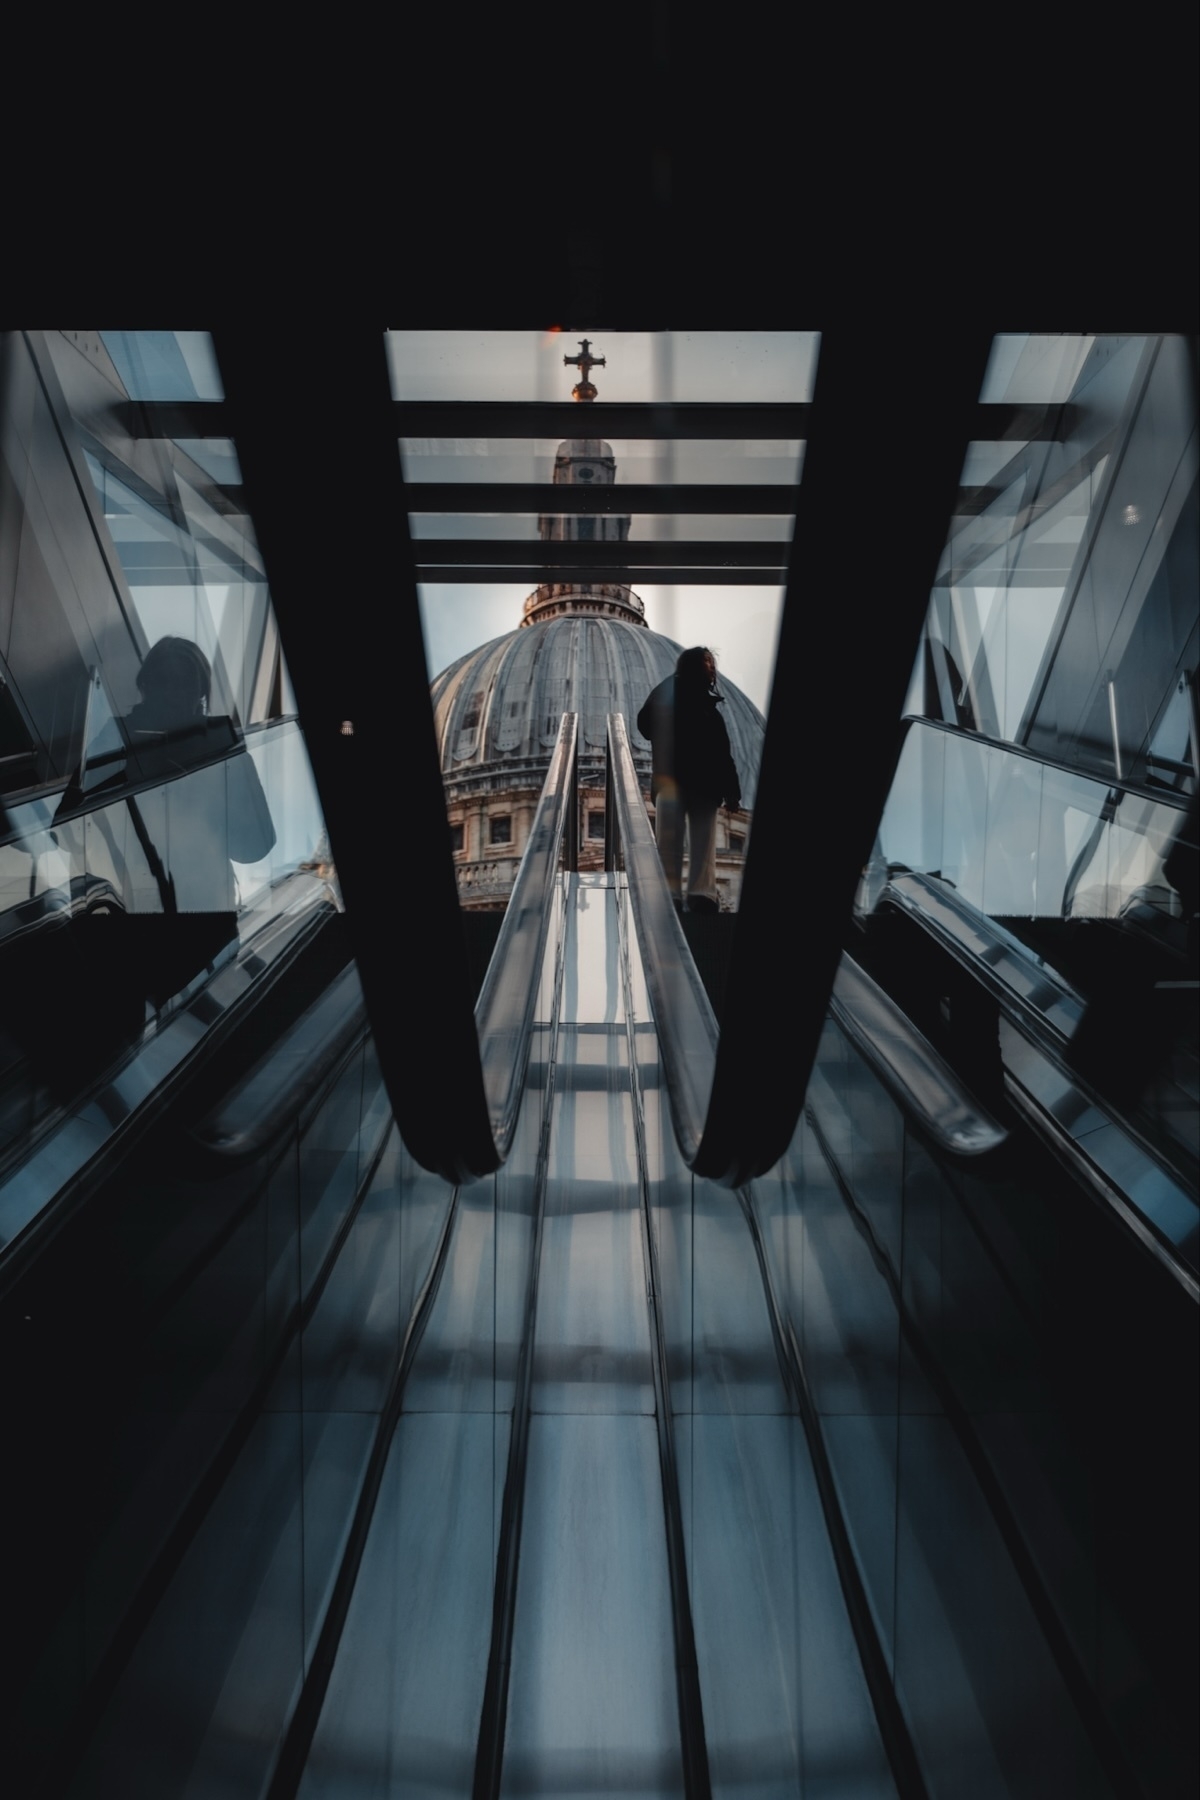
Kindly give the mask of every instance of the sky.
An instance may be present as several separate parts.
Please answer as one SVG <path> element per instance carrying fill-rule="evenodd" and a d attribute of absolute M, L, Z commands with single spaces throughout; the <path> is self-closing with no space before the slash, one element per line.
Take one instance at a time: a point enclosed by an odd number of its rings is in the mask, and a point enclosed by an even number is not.
<path fill-rule="evenodd" d="M 782 588 L 756 587 L 735 589 L 638 587 L 634 590 L 644 600 L 648 627 L 685 645 L 703 643 L 713 650 L 722 677 L 740 689 L 766 715 L 783 592 Z M 420 588 L 422 623 L 431 678 L 468 651 L 519 626 L 521 603 L 528 589 L 515 586 L 463 586 L 438 584 Z"/>
<path fill-rule="evenodd" d="M 590 374 L 599 392 L 597 416 L 605 400 L 745 402 L 805 401 L 811 397 L 819 338 L 814 332 L 618 333 L 582 329 L 565 332 L 393 332 L 388 339 L 395 397 L 432 400 L 568 400 L 579 371 L 563 366 L 563 356 L 577 354 L 581 336 L 591 339 L 591 355 L 607 359 Z M 766 713 L 783 592 L 783 587 L 637 586 L 650 628 L 685 644 L 704 643 L 715 652 L 722 675 Z M 610 438 L 622 481 L 796 481 L 799 477 L 802 443 L 702 443 L 667 445 Z M 527 585 L 423 585 L 419 595 L 431 677 L 470 649 L 517 628 Z M 401 441 L 406 479 L 550 482 L 556 442 L 410 440 Z M 635 515 L 629 543 L 676 535 L 755 538 L 791 535 L 791 519 L 668 520 Z M 456 535 L 534 537 L 537 520 L 485 515 L 456 525 Z M 446 515 L 412 514 L 414 538 L 448 535 Z"/>

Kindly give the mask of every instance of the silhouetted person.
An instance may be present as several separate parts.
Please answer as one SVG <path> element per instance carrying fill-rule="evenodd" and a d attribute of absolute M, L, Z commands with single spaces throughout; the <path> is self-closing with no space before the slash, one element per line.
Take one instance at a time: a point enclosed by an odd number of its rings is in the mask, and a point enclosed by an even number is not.
<path fill-rule="evenodd" d="M 674 673 L 654 689 L 637 716 L 638 729 L 652 744 L 652 797 L 656 810 L 656 840 L 670 892 L 677 909 L 683 909 L 682 865 L 686 835 L 689 859 L 687 909 L 696 912 L 718 911 L 716 880 L 716 814 L 722 804 L 737 811 L 741 804 L 740 782 L 724 721 L 717 708 L 724 702 L 716 689 L 716 663 L 711 651 L 701 645 L 681 652 Z"/>

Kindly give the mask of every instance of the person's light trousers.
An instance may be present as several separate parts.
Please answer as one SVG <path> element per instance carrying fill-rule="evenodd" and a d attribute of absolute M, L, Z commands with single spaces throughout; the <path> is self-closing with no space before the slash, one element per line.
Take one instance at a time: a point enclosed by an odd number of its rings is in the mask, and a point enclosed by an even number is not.
<path fill-rule="evenodd" d="M 660 786 L 655 805 L 656 842 L 670 892 L 674 898 L 682 898 L 685 842 L 688 862 L 687 895 L 717 901 L 716 870 L 716 803 L 701 801 L 664 783 Z"/>

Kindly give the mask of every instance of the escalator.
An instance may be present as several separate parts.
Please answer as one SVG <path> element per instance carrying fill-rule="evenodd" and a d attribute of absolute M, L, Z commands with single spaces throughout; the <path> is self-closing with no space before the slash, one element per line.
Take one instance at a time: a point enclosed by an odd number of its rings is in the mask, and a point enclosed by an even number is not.
<path fill-rule="evenodd" d="M 84 1102 L 110 1134 L 91 1133 L 89 1158 L 73 1160 L 72 1121 L 33 1158 L 57 1148 L 64 1185 L 48 1194 L 0 1259 L 0 1324 L 8 1383 L 3 1419 L 10 1470 L 4 1514 L 10 1543 L 21 1545 L 6 1582 L 3 1703 L 7 1766 L 18 1792 L 58 1791 L 186 1557 L 200 1521 L 222 1503 L 233 1471 L 262 1446 L 264 1395 L 295 1378 L 297 1348 L 358 1229 L 388 1150 L 389 1117 L 342 920 L 328 900 L 310 893 L 305 903 L 246 936 L 243 952 L 118 1064 Z M 31 1190 L 26 1163 L 9 1178 L 12 1201 Z"/>
<path fill-rule="evenodd" d="M 389 1794 L 670 1794 L 797 1789 L 808 1766 L 859 1794 L 896 1792 L 839 1587 L 803 1430 L 783 1382 L 750 1235 L 726 1196 L 687 1179 L 664 1116 L 659 1056 L 635 945 L 624 972 L 616 877 L 570 877 L 559 1016 L 538 1021 L 554 1048 L 530 1067 L 529 1123 L 505 1170 L 506 1198 L 492 1204 L 461 1192 L 436 1298 L 411 1368 L 345 1626 L 297 1791 L 308 1797 L 372 1792 L 386 1769 Z M 765 1684 L 752 1658 L 765 1637 L 774 1647 Z M 800 1695 L 818 1688 L 821 1702 L 802 1718 Z"/>
<path fill-rule="evenodd" d="M 1196 1337 L 1195 1198 L 1183 1176 L 1077 1077 L 1050 1031 L 1026 1037 L 995 1011 L 1003 940 L 1014 955 L 1021 945 L 974 913 L 979 954 L 958 958 L 949 1030 L 922 1036 L 906 1012 L 843 956 L 799 1125 L 784 1161 L 740 1191 L 818 1465 L 828 1462 L 831 1533 L 848 1532 L 855 1571 L 866 1597 L 867 1628 L 852 1603 L 865 1668 L 875 1638 L 927 1792 L 1188 1793 L 1195 1773 L 1188 1696 L 1195 1682 Z M 885 970 L 921 1020 L 940 1019 L 939 986 L 907 946 Z M 1064 986 L 1028 953 L 1013 990 L 1058 1004 Z M 657 1017 L 675 1011 L 681 985 L 659 931 Z M 654 884 L 653 849 L 644 835 L 630 899 Z M 676 1073 L 681 1104 L 706 1085 Z M 630 790 L 621 824 L 641 829 Z"/>
<path fill-rule="evenodd" d="M 160 1241 L 205 1252 L 151 1269 L 153 1300 L 180 1298 L 161 1334 L 137 1328 L 142 1263 L 117 1287 L 85 1256 L 60 1294 L 47 1258 L 37 1304 L 5 1321 L 26 1410 L 16 1456 L 39 1469 L 15 1531 L 29 1577 L 7 1648 L 8 1761 L 30 1792 L 143 1796 L 382 1792 L 1168 1794 L 1191 1792 L 1195 1295 L 1176 1279 L 1178 1240 L 1041 1131 L 1063 1108 L 1017 1105 L 985 1057 L 929 1079 L 951 1099 L 959 1137 L 895 1073 L 920 1061 L 905 1006 L 953 1062 L 977 1034 L 941 1031 L 933 1011 L 831 990 L 844 917 L 886 786 L 895 699 L 864 674 L 861 785 L 813 782 L 806 802 L 822 875 L 795 906 L 793 770 L 823 768 L 841 718 L 774 713 L 719 1053 L 683 941 L 626 841 L 626 875 L 559 885 L 554 831 L 540 841 L 547 911 L 514 894 L 513 928 L 471 1019 L 448 858 L 432 857 L 426 912 L 403 926 L 444 974 L 438 1004 L 414 1026 L 393 892 L 378 880 L 378 771 L 394 751 L 394 717 L 427 705 L 415 605 L 397 610 L 408 655 L 350 657 L 324 681 L 325 626 L 286 622 L 299 676 L 308 656 L 306 728 L 345 883 L 373 1026 L 313 1086 L 313 1051 L 263 1029 L 261 1055 L 191 1106 L 186 1138 L 149 1134 L 158 1162 L 114 1153 L 103 1205 L 87 1204 L 91 1248 L 161 1228 L 160 1184 L 180 1228 Z M 384 590 L 394 549 L 394 420 L 380 408 L 380 455 L 365 455 L 363 566 Z M 906 667 L 929 582 L 917 556 L 874 661 Z M 433 763 L 413 771 L 409 824 L 419 842 L 444 841 L 443 791 Z M 843 472 L 813 455 L 805 503 L 846 519 Z M 278 527 L 266 526 L 284 597 L 313 540 Z M 113 1468 L 151 1471 L 112 1552 Z M 808 652 L 811 616 L 787 609 L 779 692 Z M 850 609 L 823 645 L 833 667 L 853 666 Z M 920 509 L 936 551 L 947 507 L 933 479 Z M 258 1128 L 291 1113 L 278 1156 Z M 957 1018 L 980 1017 L 967 965 Z M 381 1067 L 401 1128 L 429 1175 L 389 1126 Z M 895 497 L 894 530 L 911 534 L 912 497 Z M 951 489 L 961 463 L 953 442 L 942 448 Z M 797 566 L 823 534 L 798 532 Z"/>
<path fill-rule="evenodd" d="M 791 1288 L 800 1344 L 898 1690 L 933 1791 L 1171 1794 L 1190 1792 L 1194 1756 L 1188 1696 L 1194 1687 L 1196 1314 L 1190 1290 L 1111 1208 L 1104 1188 L 1059 1158 L 1052 1142 L 1014 1111 L 1003 1146 L 973 1162 L 932 1143 L 897 1103 L 835 1016 L 826 1025 L 794 1155 L 801 1167 L 792 1199 L 780 1192 L 764 1222 L 802 1233 L 807 1262 Z M 977 1744 L 969 1781 L 954 1751 L 974 1735 Z"/>
<path fill-rule="evenodd" d="M 1110 1116 L 1144 1161 L 1145 1229 L 1197 1274 L 1194 1196 L 1200 1174 L 1200 1061 L 1197 1042 L 1196 874 L 1200 861 L 1194 802 L 1170 791 L 1100 779 L 1010 746 L 916 719 L 906 722 L 895 784 L 858 895 L 856 949 L 930 1037 L 947 1049 L 991 1099 L 1054 1088 L 1055 1077 L 1036 1068 L 1043 1060 L 1100 1110 L 1076 1135 L 1096 1137 L 1099 1115 Z"/>
<path fill-rule="evenodd" d="M 801 1782 L 806 1767 L 861 1792 L 897 1792 L 824 1521 L 825 1503 L 780 1355 L 751 1236 L 727 1194 L 692 1181 L 673 1141 L 658 1043 L 621 877 L 556 877 L 520 1106 L 506 1163 L 493 1179 L 459 1189 L 406 1172 L 403 1209 L 389 1206 L 388 1181 L 372 1177 L 352 1236 L 327 1274 L 292 1366 L 281 1360 L 219 1491 L 208 1494 L 172 1576 L 117 1673 L 61 1790 L 72 1795 L 258 1791 L 316 1793 L 370 1791 L 386 1769 L 393 1792 L 703 1793 Z M 205 1136 L 232 1144 L 264 1110 L 253 1084 L 232 1096 Z M 297 1557 L 305 1570 L 303 1617 L 288 1631 L 278 1613 Z M 399 1229 L 409 1234 L 399 1313 L 387 1301 Z M 774 1647 L 766 1686 L 753 1660 L 764 1636 Z M 305 1472 L 298 1504 L 288 1460 L 299 1450 Z M 356 1265 L 365 1300 L 348 1307 Z"/>
<path fill-rule="evenodd" d="M 1183 1792 L 1188 1572 L 1177 1562 L 1188 1505 L 1186 1347 L 1195 1309 L 1170 1302 L 1154 1258 L 1133 1265 L 1097 1201 L 1022 1129 L 997 1127 L 931 1060 L 922 1094 L 910 1024 L 851 974 L 839 980 L 800 1127 L 783 1163 L 733 1196 L 687 1170 L 672 1109 L 697 1072 L 670 1066 L 673 1005 L 700 985 L 684 954 L 669 979 L 643 959 L 654 932 L 638 854 L 626 841 L 627 876 L 555 877 L 562 807 L 541 847 L 550 898 L 535 975 L 518 998 L 530 1021 L 526 1057 L 484 1057 L 521 1086 L 500 1171 L 456 1190 L 405 1161 L 393 1132 L 363 1160 L 366 1065 L 294 1162 L 342 1183 L 342 1201 L 272 1200 L 273 1175 L 247 1216 L 298 1307 L 219 1465 L 180 1514 L 172 1550 L 129 1614 L 119 1643 L 41 1790 L 68 1794 L 341 1793 L 655 1793 L 1084 1793 Z M 275 1047 L 192 1136 L 211 1160 L 243 1144 L 272 1113 L 267 1090 L 305 1084 L 313 1052 Z M 215 1290 L 197 1290 L 185 1332 L 214 1315 Z M 939 1129 L 929 1095 L 940 1082 L 958 1110 Z M 177 1326 L 169 1405 L 178 1407 L 181 1337 Z M 1154 1390 L 1155 1359 L 1172 1369 L 1169 1394 Z M 205 1217 L 202 1183 L 188 1217 Z"/>
<path fill-rule="evenodd" d="M 927 1145 L 871 1080 L 833 1008 L 806 1100 L 807 1149 L 832 1198 L 825 1254 L 860 1296 L 875 1290 L 875 1330 L 889 1334 L 897 1363 L 897 1438 L 910 1438 L 910 1469 L 939 1466 L 903 1390 L 922 1392 L 978 1502 L 996 1548 L 990 1561 L 1015 1577 L 1115 1792 L 1186 1794 L 1197 1780 L 1189 1695 L 1195 1690 L 1197 1252 L 1194 920 L 1195 816 L 1176 798 L 1097 781 L 1020 752 L 913 720 L 861 892 L 851 948 L 1006 1126 L 1003 1149 L 971 1166 Z M 983 1553 L 974 1578 L 945 1584 L 949 1596 L 972 1594 L 955 1627 L 960 1663 L 982 1656 L 975 1614 L 990 1558 Z M 914 1514 L 938 1509 L 912 1480 Z"/>

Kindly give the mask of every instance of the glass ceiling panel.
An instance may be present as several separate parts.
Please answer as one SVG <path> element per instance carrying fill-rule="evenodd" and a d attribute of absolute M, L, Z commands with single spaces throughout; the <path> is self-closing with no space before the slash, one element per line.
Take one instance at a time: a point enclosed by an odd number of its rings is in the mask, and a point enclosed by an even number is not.
<path fill-rule="evenodd" d="M 971 443 L 915 669 L 908 710 L 952 721 L 947 687 L 930 672 L 948 673 L 956 718 L 986 736 L 1027 744 L 1090 767 L 1120 766 L 1126 778 L 1161 780 L 1160 742 L 1182 785 L 1191 778 L 1179 748 L 1183 727 L 1167 732 L 1164 719 L 1182 717 L 1175 694 L 1176 668 L 1195 620 L 1195 585 L 1184 603 L 1179 573 L 1195 563 L 1194 523 L 1197 456 L 1193 386 L 1183 339 L 1140 335 L 1009 334 L 996 337 L 980 395 L 981 402 L 1056 409 L 1053 432 L 1033 439 Z M 1151 667 L 1150 645 L 1162 651 L 1163 668 Z"/>
<path fill-rule="evenodd" d="M 722 440 L 683 439 L 661 440 L 612 438 L 600 430 L 612 447 L 616 462 L 616 485 L 655 483 L 771 484 L 792 485 L 800 480 L 805 445 L 802 439 Z M 550 483 L 560 439 L 532 438 L 399 438 L 404 476 L 407 482 L 518 483 Z"/>
<path fill-rule="evenodd" d="M 224 393 L 209 332 L 194 331 L 102 331 L 98 334 L 113 362 L 130 399 L 144 401 L 222 401 Z"/>
<path fill-rule="evenodd" d="M 631 548 L 631 560 L 636 561 L 637 542 L 667 542 L 675 540 L 749 542 L 791 542 L 793 522 L 791 515 L 677 514 L 635 514 L 636 530 L 627 541 Z M 414 540 L 500 540 L 537 541 L 539 515 L 510 513 L 496 514 L 438 513 L 410 513 L 410 531 Z M 550 503 L 545 510 L 548 516 L 556 516 Z"/>
<path fill-rule="evenodd" d="M 1069 400 L 1096 341 L 1093 336 L 1074 334 L 1040 334 L 1018 333 L 996 335 L 980 394 L 982 402 L 1006 402 L 1023 405 L 1064 403 Z"/>
<path fill-rule="evenodd" d="M 218 438 L 196 439 L 176 438 L 174 443 L 182 451 L 219 486 L 240 486 L 242 477 L 235 446 L 232 440 Z"/>
<path fill-rule="evenodd" d="M 819 339 L 816 332 L 596 332 L 592 350 L 608 359 L 599 375 L 592 374 L 604 401 L 750 403 L 806 402 L 812 399 Z M 386 335 L 393 394 L 397 400 L 460 401 L 470 400 L 545 401 L 569 399 L 574 375 L 566 377 L 562 357 L 578 353 L 578 333 L 556 331 L 392 331 Z"/>
<path fill-rule="evenodd" d="M 392 332 L 387 339 L 393 396 L 399 404 L 446 406 L 446 430 L 436 416 L 398 437 L 418 566 L 418 582 L 431 676 L 474 645 L 510 631 L 519 623 L 521 596 L 558 554 L 540 535 L 541 518 L 565 519 L 566 552 L 582 541 L 607 542 L 607 532 L 571 522 L 620 518 L 623 512 L 603 506 L 595 514 L 555 505 L 553 479 L 561 442 L 595 435 L 611 446 L 616 476 L 605 497 L 620 501 L 620 489 L 660 490 L 628 496 L 629 537 L 612 543 L 613 562 L 635 571 L 650 628 L 683 643 L 705 642 L 717 649 L 725 676 L 765 709 L 794 520 L 791 491 L 780 495 L 779 511 L 749 488 L 793 490 L 800 481 L 806 445 L 791 408 L 812 402 L 819 333 L 594 332 Z M 755 437 L 718 436 L 729 415 L 687 422 L 710 435 L 662 438 L 631 434 L 628 412 L 606 420 L 607 404 L 764 408 Z M 490 405 L 533 407 L 552 403 L 564 408 L 563 426 L 548 436 L 543 416 L 531 416 L 529 436 L 502 435 L 485 410 Z M 451 495 L 447 488 L 531 487 L 493 508 L 483 493 Z M 570 406 L 572 388 L 583 378 L 596 388 L 595 400 Z M 462 430 L 454 406 L 481 408 Z M 419 488 L 435 484 L 442 490 L 424 503 Z M 745 512 L 726 491 L 747 491 Z M 524 421 L 510 411 L 504 427 L 519 430 Z M 585 340 L 591 365 L 581 371 L 578 362 Z M 588 563 L 577 560 L 578 580 L 586 584 Z M 776 419 L 789 435 L 767 436 Z M 517 545 L 528 545 L 528 557 L 516 564 Z M 463 544 L 462 561 L 444 546 Z M 672 489 L 694 490 L 673 503 Z M 753 413 L 742 429 L 757 429 Z M 709 557 L 693 547 L 713 545 Z"/>

